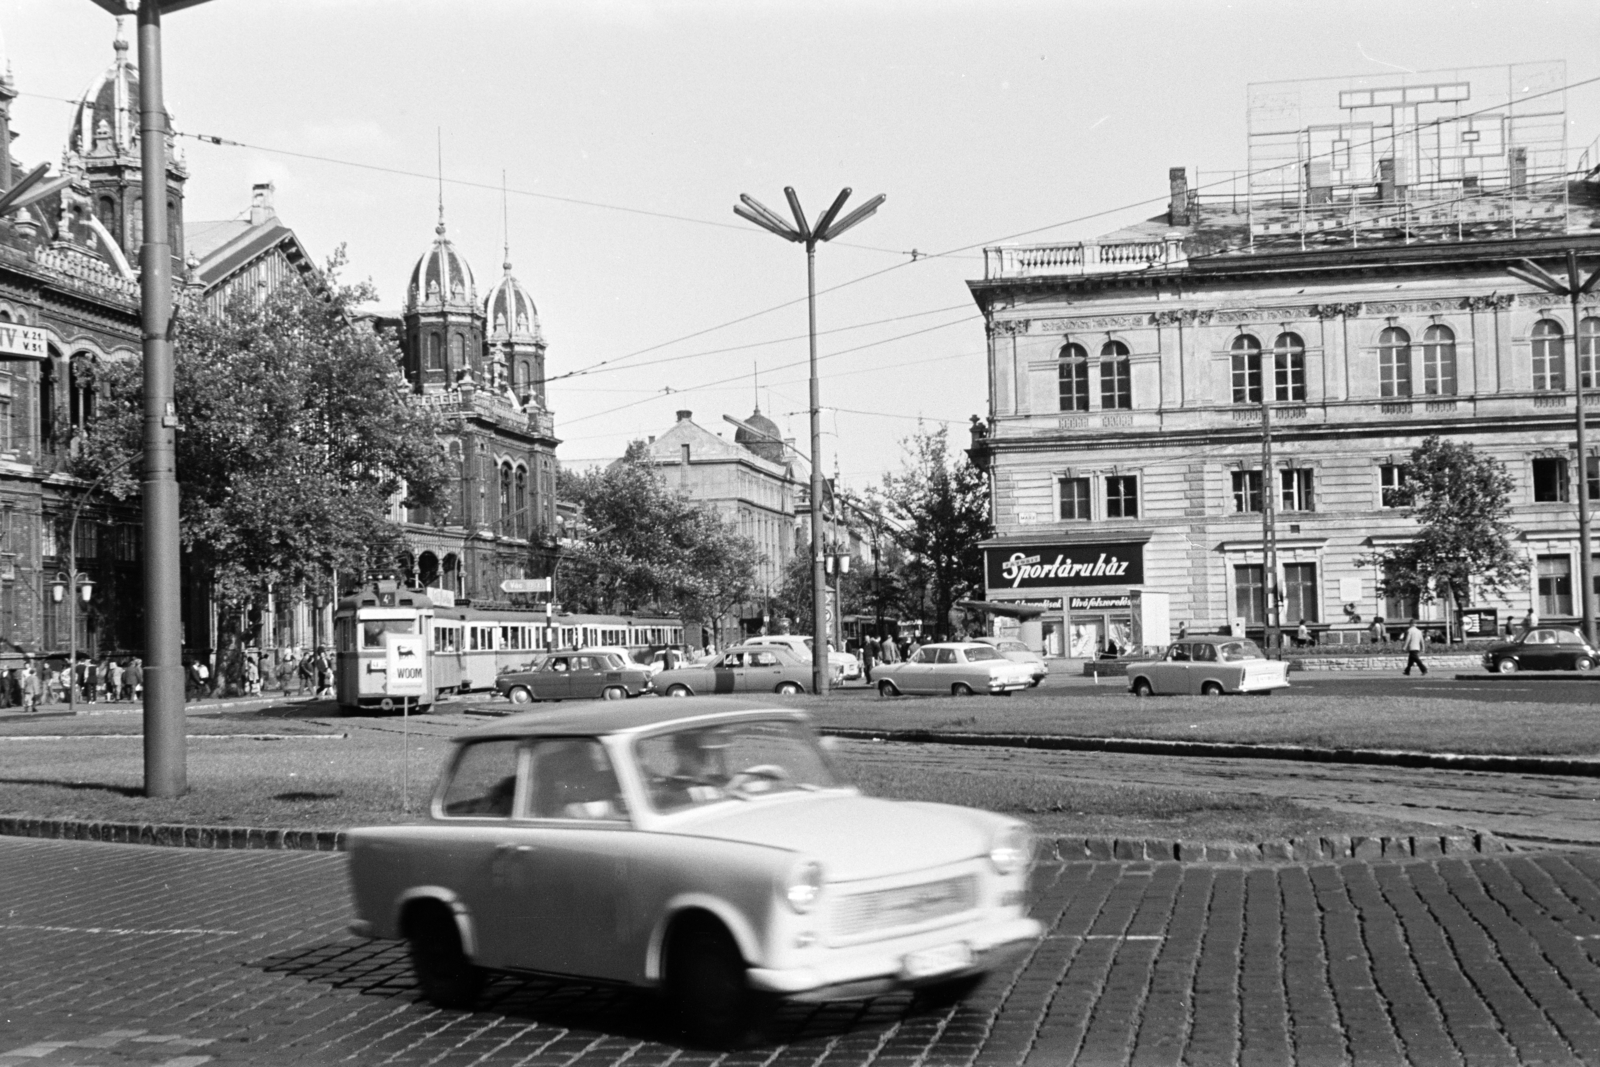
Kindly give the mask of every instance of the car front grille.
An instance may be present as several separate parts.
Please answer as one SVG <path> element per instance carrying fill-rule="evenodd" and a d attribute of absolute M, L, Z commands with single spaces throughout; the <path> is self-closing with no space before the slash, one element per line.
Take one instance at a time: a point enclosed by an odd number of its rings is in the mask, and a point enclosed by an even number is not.
<path fill-rule="evenodd" d="M 855 894 L 840 898 L 831 909 L 830 934 L 835 939 L 849 938 L 864 933 L 911 925 L 968 911 L 977 905 L 977 879 L 969 874 L 938 881 Z"/>

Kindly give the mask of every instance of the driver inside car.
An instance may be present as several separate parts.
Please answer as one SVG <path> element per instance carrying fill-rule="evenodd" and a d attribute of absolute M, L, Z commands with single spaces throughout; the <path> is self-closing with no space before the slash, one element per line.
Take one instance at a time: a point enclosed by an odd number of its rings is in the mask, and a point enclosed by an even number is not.
<path fill-rule="evenodd" d="M 705 731 L 681 731 L 671 735 L 671 751 L 674 765 L 669 774 L 652 778 L 652 800 L 658 810 L 666 811 L 694 804 L 720 799 L 724 794 L 721 784 L 728 780 L 723 758 L 724 747 Z"/>

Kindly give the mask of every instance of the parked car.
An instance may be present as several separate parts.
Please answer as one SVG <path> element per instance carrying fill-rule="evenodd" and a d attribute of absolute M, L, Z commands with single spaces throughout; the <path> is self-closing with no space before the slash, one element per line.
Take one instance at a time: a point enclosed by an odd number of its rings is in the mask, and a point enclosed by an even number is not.
<path fill-rule="evenodd" d="M 976 693 L 1005 694 L 1032 686 L 1032 669 L 1026 665 L 1012 662 L 991 645 L 975 642 L 951 642 L 925 645 L 903 662 L 881 664 L 875 667 L 875 683 L 881 696 L 888 697 L 904 694 L 936 694 L 970 695 Z"/>
<path fill-rule="evenodd" d="M 952 1003 L 970 993 L 988 972 L 1031 949 L 1042 930 L 1024 909 L 1031 850 L 1029 829 L 1016 819 L 958 806 L 868 798 L 842 780 L 800 711 L 714 698 L 595 705 L 508 716 L 456 738 L 424 823 L 352 829 L 347 838 L 356 935 L 404 940 L 423 996 L 443 1008 L 471 1008 L 491 972 L 539 973 L 570 981 L 614 983 L 661 990 L 693 1038 L 713 1044 L 737 1043 L 780 997 L 813 1002 L 864 998 L 906 988 L 933 1002 Z"/>
<path fill-rule="evenodd" d="M 1007 660 L 1028 665 L 1032 671 L 1032 685 L 1037 686 L 1048 674 L 1048 667 L 1042 656 L 1028 648 L 1022 641 L 1011 638 L 987 637 L 977 637 L 975 641 L 995 647 Z"/>
<path fill-rule="evenodd" d="M 790 649 L 795 655 L 809 663 L 811 659 L 814 640 L 811 636 L 791 634 L 777 635 L 760 635 L 746 639 L 745 644 L 770 645 L 781 645 Z M 830 642 L 828 650 L 828 660 L 836 681 L 856 680 L 863 676 L 861 662 L 853 653 L 837 651 Z"/>
<path fill-rule="evenodd" d="M 531 669 L 499 674 L 495 680 L 496 691 L 518 704 L 539 701 L 615 699 L 638 696 L 652 689 L 651 672 L 647 667 L 619 658 L 615 653 L 598 651 L 553 652 Z"/>
<path fill-rule="evenodd" d="M 812 665 L 809 658 L 801 659 L 786 646 L 748 644 L 737 646 L 707 660 L 660 672 L 653 677 L 657 691 L 671 697 L 748 692 L 799 694 L 810 689 Z"/>
<path fill-rule="evenodd" d="M 1570 629 L 1554 627 L 1539 627 L 1528 630 L 1514 639 L 1493 644 L 1483 653 L 1483 663 L 1488 670 L 1501 673 L 1513 673 L 1519 670 L 1591 670 L 1600 660 L 1600 653 L 1586 642 L 1581 633 Z"/>
<path fill-rule="evenodd" d="M 1135 661 L 1128 664 L 1129 690 L 1137 696 L 1184 694 L 1219 695 L 1225 693 L 1263 693 L 1288 686 L 1286 662 L 1267 660 L 1256 642 L 1247 639 L 1224 636 L 1195 636 L 1176 641 L 1169 646 L 1166 656 L 1158 661 Z"/>

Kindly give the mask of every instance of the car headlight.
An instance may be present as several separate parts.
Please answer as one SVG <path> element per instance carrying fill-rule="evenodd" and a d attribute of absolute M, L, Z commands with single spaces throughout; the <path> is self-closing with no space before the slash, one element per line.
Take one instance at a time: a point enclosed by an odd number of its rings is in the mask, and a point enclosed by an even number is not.
<path fill-rule="evenodd" d="M 823 873 L 820 864 L 812 861 L 797 866 L 790 874 L 785 890 L 785 897 L 790 907 L 798 914 L 806 914 L 812 910 L 820 896 L 823 882 Z"/>
<path fill-rule="evenodd" d="M 993 839 L 988 857 L 996 871 L 1002 875 L 1009 875 L 1026 866 L 1031 857 L 1031 835 L 1027 827 L 1014 823 L 1001 829 Z"/>

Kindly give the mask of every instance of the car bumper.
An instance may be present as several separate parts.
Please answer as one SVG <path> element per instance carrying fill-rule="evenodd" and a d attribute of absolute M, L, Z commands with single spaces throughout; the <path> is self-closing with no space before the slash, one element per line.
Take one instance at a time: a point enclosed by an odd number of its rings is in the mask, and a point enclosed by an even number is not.
<path fill-rule="evenodd" d="M 753 988 L 803 1002 L 858 999 L 991 970 L 1026 953 L 1039 939 L 1044 928 L 1032 918 L 1019 918 L 997 922 L 961 925 L 894 939 L 830 951 L 827 958 L 806 966 L 783 969 L 751 968 L 747 978 Z M 911 953 L 963 943 L 971 950 L 970 963 L 956 968 L 911 978 L 906 972 L 906 957 Z"/>
<path fill-rule="evenodd" d="M 1022 679 L 992 680 L 988 687 L 991 694 L 995 694 L 1026 689 L 1032 687 L 1033 681 L 1032 676 Z"/>

